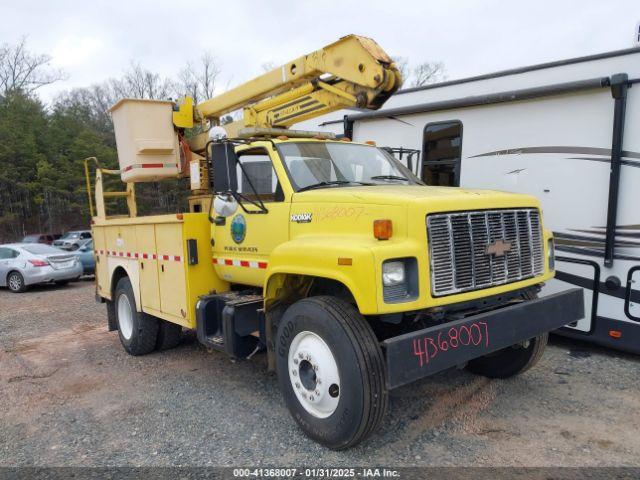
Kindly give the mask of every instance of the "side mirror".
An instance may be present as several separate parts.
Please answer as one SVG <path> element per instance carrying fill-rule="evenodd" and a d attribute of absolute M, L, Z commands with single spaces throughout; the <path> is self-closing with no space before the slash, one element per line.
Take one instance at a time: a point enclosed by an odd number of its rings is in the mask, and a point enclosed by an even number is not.
<path fill-rule="evenodd" d="M 237 189 L 237 172 L 238 158 L 233 145 L 231 142 L 214 142 L 211 147 L 211 158 L 213 177 L 213 190 L 217 193 L 222 193 L 235 192 Z"/>
<path fill-rule="evenodd" d="M 231 194 L 220 194 L 215 197 L 213 205 L 216 215 L 220 217 L 230 217 L 237 211 L 238 207 L 238 203 L 235 199 Z"/>

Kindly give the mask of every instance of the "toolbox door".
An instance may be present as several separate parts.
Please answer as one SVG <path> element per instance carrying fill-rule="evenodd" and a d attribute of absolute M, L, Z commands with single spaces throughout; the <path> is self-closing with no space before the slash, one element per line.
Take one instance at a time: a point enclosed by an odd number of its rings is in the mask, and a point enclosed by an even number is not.
<path fill-rule="evenodd" d="M 155 233 L 158 261 L 158 276 L 160 299 L 160 310 L 164 313 L 178 318 L 182 322 L 186 321 L 187 313 L 187 304 L 185 262 L 183 251 L 182 223 L 172 223 L 155 225 Z"/>
<path fill-rule="evenodd" d="M 155 255 L 156 251 L 155 232 L 154 225 L 137 225 L 136 227 L 138 266 L 139 264 L 140 292 L 141 305 L 144 311 L 145 309 L 161 310 L 158 274 L 158 262 Z"/>

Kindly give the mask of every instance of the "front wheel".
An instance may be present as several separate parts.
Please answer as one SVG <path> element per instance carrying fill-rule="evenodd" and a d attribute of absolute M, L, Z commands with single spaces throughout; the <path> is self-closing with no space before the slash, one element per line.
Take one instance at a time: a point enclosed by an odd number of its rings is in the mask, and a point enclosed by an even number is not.
<path fill-rule="evenodd" d="M 289 410 L 296 422 L 309 437 L 330 448 L 338 450 L 349 448 L 361 442 L 378 427 L 386 411 L 388 400 L 388 393 L 385 386 L 385 364 L 379 344 L 370 326 L 352 305 L 340 299 L 322 296 L 300 300 L 288 308 L 279 323 L 276 341 L 276 367 L 279 383 Z"/>

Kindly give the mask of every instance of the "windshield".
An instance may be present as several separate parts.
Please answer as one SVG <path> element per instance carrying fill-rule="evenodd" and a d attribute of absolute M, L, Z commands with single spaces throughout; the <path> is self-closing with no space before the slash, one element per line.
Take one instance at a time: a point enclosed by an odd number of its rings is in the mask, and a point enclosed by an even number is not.
<path fill-rule="evenodd" d="M 55 254 L 64 253 L 60 249 L 43 244 L 36 244 L 20 247 L 24 250 L 32 254 Z"/>
<path fill-rule="evenodd" d="M 277 145 L 289 174 L 293 185 L 296 191 L 317 187 L 323 187 L 337 185 L 341 186 L 393 184 L 415 185 L 423 183 L 392 156 L 377 147 L 339 142 L 288 142 Z"/>
<path fill-rule="evenodd" d="M 28 235 L 30 236 L 25 236 L 22 241 L 22 243 L 37 243 L 39 239 L 39 235 Z"/>
<path fill-rule="evenodd" d="M 63 239 L 75 239 L 80 237 L 80 232 L 67 232 L 60 238 Z"/>

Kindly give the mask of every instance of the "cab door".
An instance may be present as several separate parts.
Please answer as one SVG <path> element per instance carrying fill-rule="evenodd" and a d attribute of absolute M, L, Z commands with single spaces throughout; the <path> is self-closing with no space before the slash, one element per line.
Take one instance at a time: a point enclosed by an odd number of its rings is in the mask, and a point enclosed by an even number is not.
<path fill-rule="evenodd" d="M 245 200 L 235 213 L 212 226 L 214 243 L 213 250 L 215 268 L 219 275 L 228 282 L 262 287 L 271 252 L 289 238 L 289 223 L 290 193 L 283 190 L 283 182 L 274 169 L 274 159 L 277 160 L 277 153 L 266 147 L 244 149 L 238 153 L 237 179 L 238 179 L 237 191 L 248 200 L 264 205 L 266 211 L 262 212 L 259 207 Z"/>

